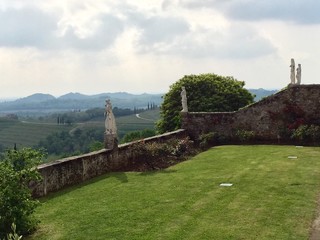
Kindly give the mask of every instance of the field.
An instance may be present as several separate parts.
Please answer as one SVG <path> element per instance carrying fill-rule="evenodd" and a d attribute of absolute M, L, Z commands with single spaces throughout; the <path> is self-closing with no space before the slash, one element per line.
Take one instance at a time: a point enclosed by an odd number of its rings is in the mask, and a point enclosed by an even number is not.
<path fill-rule="evenodd" d="M 223 146 L 213 148 L 196 156 L 189 160 L 159 172 L 122 172 L 108 174 L 83 184 L 52 195 L 41 200 L 42 204 L 38 209 L 36 215 L 42 220 L 38 231 L 28 239 L 167 239 L 243 239 L 250 240 L 289 239 L 308 239 L 310 235 L 310 228 L 315 217 L 320 186 L 320 148 L 287 146 Z M 231 187 L 221 187 L 220 183 L 233 183 Z"/>
<path fill-rule="evenodd" d="M 15 143 L 19 147 L 31 147 L 37 144 L 41 140 L 47 137 L 49 134 L 60 131 L 68 131 L 73 127 L 68 125 L 46 124 L 34 122 L 25 122 L 10 120 L 0 120 L 0 144 L 7 148 L 13 148 Z"/>
<path fill-rule="evenodd" d="M 15 143 L 19 148 L 24 147 L 31 147 L 36 145 L 40 140 L 44 139 L 49 135 L 56 132 L 65 131 L 71 131 L 76 128 L 90 128 L 95 127 L 100 128 L 104 128 L 104 121 L 97 122 L 93 122 L 77 123 L 70 125 L 57 125 L 54 118 L 53 123 L 48 122 L 34 121 L 23 121 L 4 119 L 0 119 L 0 143 L 3 147 L 8 148 L 13 148 Z M 140 115 L 142 119 L 134 115 L 116 118 L 118 130 L 118 134 L 121 139 L 128 131 L 142 130 L 147 128 L 154 129 L 155 121 L 157 121 L 159 117 L 159 110 L 151 110 L 141 113 Z M 103 135 L 103 129 L 101 133 Z"/>

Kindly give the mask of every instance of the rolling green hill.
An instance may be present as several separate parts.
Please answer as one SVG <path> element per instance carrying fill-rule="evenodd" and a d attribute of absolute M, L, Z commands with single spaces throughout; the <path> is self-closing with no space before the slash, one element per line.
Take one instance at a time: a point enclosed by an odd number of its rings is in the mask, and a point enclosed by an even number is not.
<path fill-rule="evenodd" d="M 21 121 L 4 118 L 0 118 L 0 144 L 5 148 L 13 148 L 15 143 L 19 148 L 24 147 L 31 147 L 37 145 L 39 141 L 44 139 L 48 136 L 53 133 L 64 131 L 69 131 L 71 132 L 78 128 L 83 129 L 96 128 L 101 130 L 101 134 L 103 137 L 104 127 L 104 121 L 92 121 L 77 123 L 70 125 L 58 125 L 55 123 L 36 121 Z M 135 115 L 132 115 L 116 118 L 119 139 L 121 139 L 127 132 L 148 129 L 154 129 L 155 123 L 159 117 L 159 110 L 150 110 L 139 114 L 140 118 Z"/>
<path fill-rule="evenodd" d="M 34 122 L 25 122 L 14 120 L 8 120 L 2 119 L 0 122 L 0 143 L 3 147 L 8 148 L 13 148 L 15 143 L 19 147 L 31 147 L 37 144 L 41 140 L 47 137 L 49 134 L 60 131 L 68 131 L 73 127 L 66 125 L 46 124 Z"/>

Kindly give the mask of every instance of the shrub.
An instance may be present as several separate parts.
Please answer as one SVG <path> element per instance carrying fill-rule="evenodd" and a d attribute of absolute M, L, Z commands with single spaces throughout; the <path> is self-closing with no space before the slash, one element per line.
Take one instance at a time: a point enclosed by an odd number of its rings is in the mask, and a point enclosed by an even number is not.
<path fill-rule="evenodd" d="M 315 143 L 320 141 L 320 126 L 316 125 L 302 125 L 293 131 L 291 138 L 299 141 L 303 143 L 312 142 L 314 142 Z"/>
<path fill-rule="evenodd" d="M 36 181 L 40 179 L 40 175 L 36 167 L 41 161 L 44 155 L 42 152 L 27 148 L 18 151 L 14 150 L 8 151 L 0 162 L 0 239 L 1 239 L 11 232 L 12 223 L 16 224 L 17 233 L 22 235 L 27 234 L 33 231 L 37 224 L 37 220 L 32 216 L 38 204 L 38 201 L 32 199 L 31 192 L 29 185 L 32 181 Z"/>
<path fill-rule="evenodd" d="M 189 137 L 184 139 L 180 139 L 170 140 L 164 143 L 154 142 L 146 143 L 145 141 L 141 141 L 132 145 L 131 150 L 133 155 L 136 160 L 141 163 L 145 163 L 149 169 L 154 169 L 161 168 L 164 166 L 166 167 L 172 163 L 173 161 L 183 157 L 191 153 L 192 147 L 193 142 L 189 140 Z"/>
<path fill-rule="evenodd" d="M 13 223 L 11 226 L 11 228 L 12 232 L 7 234 L 7 238 L 6 239 L 4 238 L 3 240 L 21 240 L 22 238 L 22 236 L 19 236 L 16 231 L 16 225 Z"/>
<path fill-rule="evenodd" d="M 236 134 L 236 139 L 240 141 L 241 142 L 246 142 L 250 140 L 254 139 L 255 135 L 253 131 L 244 130 L 240 129 L 241 130 L 237 130 L 235 136 Z"/>
<path fill-rule="evenodd" d="M 211 146 L 215 145 L 219 143 L 220 137 L 217 133 L 213 132 L 211 132 L 204 134 L 200 135 L 199 140 L 199 145 L 201 149 L 205 149 Z"/>
<path fill-rule="evenodd" d="M 191 154 L 193 150 L 193 141 L 192 141 L 187 137 L 188 138 L 179 139 L 178 138 L 174 144 L 172 144 L 173 148 L 173 150 L 171 153 L 173 156 L 178 157 L 182 157 L 182 156 Z M 170 141 L 167 143 L 171 145 Z"/>

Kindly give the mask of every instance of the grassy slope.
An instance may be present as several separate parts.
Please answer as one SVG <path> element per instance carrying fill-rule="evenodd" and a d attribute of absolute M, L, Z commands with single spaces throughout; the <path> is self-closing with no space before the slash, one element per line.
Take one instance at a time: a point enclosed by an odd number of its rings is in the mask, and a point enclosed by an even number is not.
<path fill-rule="evenodd" d="M 55 124 L 30 123 L 28 123 L 17 121 L 8 121 L 0 121 L 0 144 L 6 147 L 12 148 L 16 142 L 18 147 L 30 147 L 35 145 L 42 139 L 43 139 L 50 134 L 54 132 L 66 130 L 65 131 L 71 130 L 71 126 L 59 126 Z"/>
<path fill-rule="evenodd" d="M 214 239 L 269 239 L 308 239 L 311 224 L 315 214 L 316 205 L 320 184 L 320 148 L 299 148 L 283 146 L 224 146 L 214 148 L 197 156 L 192 159 L 160 172 L 138 173 L 112 173 L 96 179 L 86 184 L 61 192 L 42 200 L 44 204 L 37 210 L 37 215 L 42 221 L 39 230 L 31 239 Z M 230 182 L 235 184 L 231 187 L 219 187 L 221 182 Z M 298 156 L 298 159 L 287 159 L 291 155 Z"/>
<path fill-rule="evenodd" d="M 155 123 L 159 118 L 159 110 L 150 110 L 139 114 L 141 118 L 146 118 L 144 119 L 140 119 L 135 116 L 136 115 L 131 115 L 129 116 L 116 118 L 116 121 L 118 130 L 118 134 L 121 139 L 127 132 L 142 130 L 147 129 L 154 129 L 155 125 Z M 149 120 L 145 120 L 145 119 L 151 119 Z"/>

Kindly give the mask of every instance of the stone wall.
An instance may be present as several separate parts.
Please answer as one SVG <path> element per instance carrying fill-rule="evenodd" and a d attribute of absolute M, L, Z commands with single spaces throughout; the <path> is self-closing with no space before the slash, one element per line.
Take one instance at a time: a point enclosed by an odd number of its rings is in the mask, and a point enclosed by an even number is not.
<path fill-rule="evenodd" d="M 286 139 L 285 131 L 289 129 L 294 128 L 301 124 L 315 124 L 320 125 L 320 85 L 292 85 L 285 89 L 256 103 L 234 112 L 211 113 L 203 112 L 191 113 L 193 112 L 182 112 L 182 129 L 177 131 L 145 139 L 144 142 L 165 142 L 170 139 L 181 138 L 188 136 L 193 140 L 197 140 L 201 134 L 205 133 L 214 132 L 227 137 L 233 138 L 239 130 L 251 131 L 254 132 L 256 140 L 279 142 Z M 79 156 L 58 160 L 51 163 L 40 165 L 38 168 L 43 178 L 42 182 L 32 187 L 34 196 L 40 197 L 69 186 L 77 184 L 97 176 L 110 172 L 132 170 L 137 163 L 131 148 L 131 147 L 139 141 L 121 145 L 116 150 L 110 150 L 106 149 Z"/>
<path fill-rule="evenodd" d="M 181 113 L 182 117 L 182 128 L 187 130 L 189 136 L 193 139 L 198 139 L 201 134 L 211 132 L 215 132 L 224 136 L 234 138 L 238 130 L 253 131 L 256 139 L 264 141 L 274 141 L 287 140 L 285 134 L 288 129 L 293 129 L 302 124 L 320 124 L 320 85 L 292 85 L 287 88 L 258 102 L 241 109 L 235 112 L 223 112 L 217 113 L 197 112 Z"/>
<path fill-rule="evenodd" d="M 119 145 L 117 149 L 111 150 L 105 149 L 87 154 L 63 159 L 38 166 L 38 169 L 43 178 L 41 182 L 36 185 L 32 186 L 34 196 L 39 197 L 44 196 L 51 192 L 55 192 L 68 186 L 75 185 L 100 175 L 110 172 L 131 170 L 137 163 L 131 148 L 135 144 L 136 144 L 142 141 L 136 141 L 130 143 Z M 146 143 L 155 142 L 165 142 L 171 139 L 180 139 L 186 137 L 186 131 L 181 129 L 176 131 L 149 138 L 142 140 Z"/>

